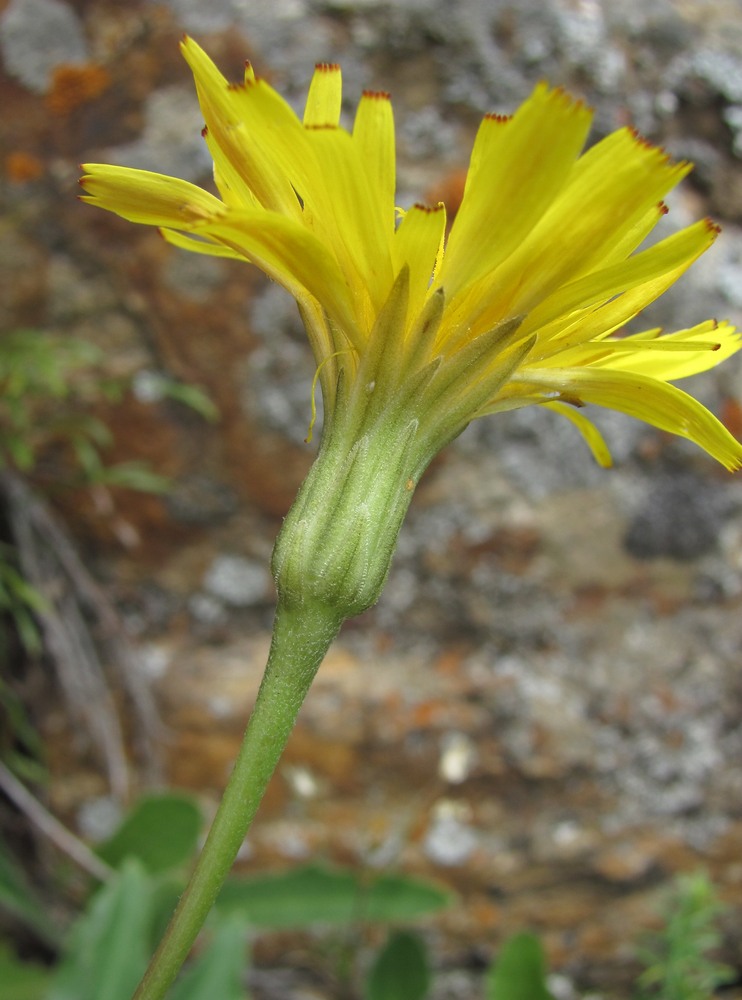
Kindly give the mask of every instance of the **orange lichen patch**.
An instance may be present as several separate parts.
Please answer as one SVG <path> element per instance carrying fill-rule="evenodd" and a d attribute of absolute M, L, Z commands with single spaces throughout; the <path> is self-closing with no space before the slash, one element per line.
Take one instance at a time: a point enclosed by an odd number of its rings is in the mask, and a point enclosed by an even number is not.
<path fill-rule="evenodd" d="M 435 205 L 441 202 L 445 204 L 447 212 L 447 223 L 449 228 L 462 202 L 467 176 L 467 169 L 463 167 L 449 172 L 440 183 L 426 192 L 426 199 Z"/>
<path fill-rule="evenodd" d="M 63 116 L 69 114 L 78 107 L 92 101 L 107 89 L 111 82 L 110 74 L 101 66 L 94 64 L 60 65 L 54 69 L 51 86 L 46 96 L 46 105 L 52 113 Z"/>
<path fill-rule="evenodd" d="M 443 652 L 436 660 L 434 664 L 434 669 L 442 674 L 457 676 L 463 668 L 463 663 L 465 655 L 465 650 L 461 648 L 455 648 Z"/>
<path fill-rule="evenodd" d="M 6 156 L 4 166 L 6 177 L 13 183 L 23 183 L 35 180 L 42 176 L 44 169 L 42 161 L 32 154 L 21 151 L 13 151 Z"/>
<path fill-rule="evenodd" d="M 490 930 L 498 928 L 502 925 L 503 917 L 501 908 L 497 906 L 487 899 L 479 897 L 472 900 L 469 909 L 470 915 L 477 927 Z"/>
<path fill-rule="evenodd" d="M 722 422 L 733 435 L 738 438 L 742 438 L 742 402 L 734 398 L 727 398 L 722 404 L 720 417 Z"/>
<path fill-rule="evenodd" d="M 440 718 L 445 716 L 449 708 L 448 704 L 438 699 L 427 699 L 413 706 L 412 705 L 409 715 L 409 722 L 412 727 L 427 729 L 436 723 Z"/>

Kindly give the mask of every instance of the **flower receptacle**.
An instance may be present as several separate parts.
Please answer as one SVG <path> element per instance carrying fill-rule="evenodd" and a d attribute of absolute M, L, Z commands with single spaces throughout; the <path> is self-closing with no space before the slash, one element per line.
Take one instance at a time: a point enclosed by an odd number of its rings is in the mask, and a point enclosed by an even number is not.
<path fill-rule="evenodd" d="M 378 419 L 352 433 L 352 421 L 339 421 L 324 435 L 318 456 L 284 523 L 274 549 L 272 567 L 280 602 L 290 609 L 318 604 L 335 611 L 344 619 L 362 613 L 378 600 L 389 570 L 400 529 L 418 481 L 427 462 L 420 455 L 418 421 L 408 415 L 401 421 Z"/>

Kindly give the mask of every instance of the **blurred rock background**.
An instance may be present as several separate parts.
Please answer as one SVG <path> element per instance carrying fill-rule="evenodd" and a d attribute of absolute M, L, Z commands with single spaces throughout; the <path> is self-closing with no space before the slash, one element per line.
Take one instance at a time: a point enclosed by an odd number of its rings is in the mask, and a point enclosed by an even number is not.
<path fill-rule="evenodd" d="M 330 0 L 107 2 L 103 0 L 0 0 L 0 329 L 36 328 L 87 340 L 101 348 L 100 378 L 125 380 L 124 397 L 94 408 L 114 434 L 106 461 L 144 460 L 173 483 L 162 497 L 114 487 L 64 488 L 65 456 L 52 451 L 34 481 L 72 537 L 87 569 L 116 608 L 135 655 L 126 668 L 154 698 L 161 728 L 152 730 L 165 781 L 196 791 L 211 809 L 224 782 L 265 662 L 274 600 L 268 565 L 274 535 L 315 453 L 306 443 L 313 366 L 292 301 L 247 266 L 171 250 L 159 236 L 76 202 L 78 163 L 95 160 L 144 167 L 208 184 L 210 164 L 200 136 L 201 118 L 177 42 L 184 30 L 195 35 L 228 76 L 238 79 L 246 56 L 300 110 L 315 61 L 342 63 L 348 115 L 365 87 L 391 90 L 399 135 L 399 203 L 442 198 L 455 209 L 474 132 L 483 111 L 510 111 L 542 77 L 581 95 L 596 109 L 594 140 L 627 122 L 697 169 L 671 201 L 665 232 L 709 213 L 725 230 L 712 251 L 646 315 L 646 326 L 686 327 L 713 315 L 742 323 L 742 13 L 738 0 L 460 0 Z M 542 934 L 566 999 L 592 988 L 608 998 L 630 996 L 637 931 L 654 923 L 657 897 L 674 872 L 706 868 L 729 907 L 725 957 L 740 970 L 742 894 L 742 479 L 729 476 L 691 447 L 612 413 L 597 415 L 617 464 L 599 471 L 572 427 L 532 409 L 473 425 L 430 469 L 416 495 L 385 594 L 376 608 L 347 625 L 319 676 L 243 856 L 247 870 L 318 859 L 431 875 L 460 893 L 460 905 L 428 929 L 442 970 L 437 997 L 477 996 L 477 972 L 506 932 L 528 927 Z M 84 836 L 101 836 L 119 807 L 89 736 L 75 726 L 50 677 L 36 682 L 32 714 L 44 737 L 51 773 L 50 806 Z M 691 386 L 735 433 L 742 434 L 742 368 L 736 359 Z M 115 661 L 107 669 L 139 789 L 146 783 L 139 713 L 132 713 Z M 164 377 L 201 388 L 219 409 L 214 423 L 162 391 Z M 285 939 L 258 956 L 266 966 L 283 963 Z"/>

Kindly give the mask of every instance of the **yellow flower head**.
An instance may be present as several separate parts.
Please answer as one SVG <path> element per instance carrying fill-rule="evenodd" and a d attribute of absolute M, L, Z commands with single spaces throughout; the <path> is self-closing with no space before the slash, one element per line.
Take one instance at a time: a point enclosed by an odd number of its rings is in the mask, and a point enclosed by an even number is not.
<path fill-rule="evenodd" d="M 83 199 L 133 221 L 159 226 L 168 242 L 197 252 L 248 260 L 296 297 L 315 354 L 330 427 L 338 407 L 362 395 L 381 409 L 404 402 L 424 430 L 427 457 L 478 416 L 532 404 L 547 406 L 573 420 L 601 464 L 611 464 L 606 444 L 580 408 L 590 402 L 621 411 L 694 441 L 731 471 L 742 466 L 742 447 L 705 407 L 669 382 L 712 368 L 741 348 L 742 339 L 729 324 L 711 321 L 669 335 L 655 330 L 629 336 L 617 335 L 628 321 L 662 293 L 712 244 L 719 230 L 705 219 L 645 249 L 638 249 L 666 210 L 661 199 L 690 171 L 624 127 L 583 152 L 592 117 L 589 108 L 560 90 L 540 84 L 511 117 L 485 116 L 475 140 L 462 203 L 447 237 L 445 205 L 415 205 L 404 213 L 395 208 L 395 136 L 389 94 L 364 92 L 350 132 L 340 126 L 341 74 L 338 65 L 317 65 L 301 121 L 274 89 L 247 68 L 243 84 L 230 85 L 198 45 L 186 37 L 181 49 L 194 75 L 219 198 L 188 182 L 145 171 L 93 163 L 85 166 Z"/>

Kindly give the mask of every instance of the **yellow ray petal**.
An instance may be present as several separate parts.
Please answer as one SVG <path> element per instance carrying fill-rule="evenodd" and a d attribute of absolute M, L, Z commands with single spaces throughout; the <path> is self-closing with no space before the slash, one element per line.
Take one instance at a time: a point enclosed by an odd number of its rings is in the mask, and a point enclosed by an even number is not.
<path fill-rule="evenodd" d="M 212 225 L 202 227 L 198 233 L 218 241 L 249 259 L 295 296 L 304 302 L 307 292 L 322 305 L 334 322 L 338 324 L 356 348 L 362 347 L 363 343 L 354 293 L 351 289 L 334 256 L 316 236 L 305 228 L 279 214 L 261 211 L 232 212 Z"/>
<path fill-rule="evenodd" d="M 602 435 L 593 422 L 586 417 L 582 411 L 570 405 L 555 401 L 541 404 L 546 408 L 561 415 L 570 421 L 578 430 L 587 444 L 597 463 L 604 468 L 609 468 L 613 464 L 609 449 Z"/>
<path fill-rule="evenodd" d="M 236 251 L 220 243 L 214 242 L 206 238 L 198 238 L 164 227 L 159 230 L 164 239 L 173 246 L 193 252 L 220 257 L 240 260 L 244 261 L 248 259 L 245 254 Z"/>
<path fill-rule="evenodd" d="M 632 220 L 614 235 L 614 239 L 604 245 L 599 266 L 603 267 L 610 266 L 625 259 L 637 250 L 669 211 L 664 201 L 660 200 L 649 205 L 645 211 L 638 211 Z"/>
<path fill-rule="evenodd" d="M 637 372 L 667 381 L 672 381 L 707 371 L 722 363 L 742 348 L 742 335 L 730 324 L 707 321 L 691 329 L 648 338 L 643 333 L 618 340 L 605 340 L 596 347 L 610 349 L 603 357 L 590 365 L 617 371 Z"/>
<path fill-rule="evenodd" d="M 214 196 L 187 181 L 139 169 L 99 164 L 83 164 L 84 174 L 79 182 L 85 191 L 82 200 L 106 209 L 130 221 L 158 226 L 185 228 L 225 214 L 225 206 Z"/>
<path fill-rule="evenodd" d="M 485 328 L 504 316 L 513 313 L 528 313 L 563 284 L 625 257 L 646 234 L 648 221 L 659 217 L 658 202 L 691 170 L 688 163 L 671 164 L 662 149 L 650 146 L 629 129 L 622 129 L 603 140 L 589 150 L 574 164 L 568 181 L 549 209 L 502 265 L 467 288 L 451 305 L 451 320 L 458 325 Z"/>
<path fill-rule="evenodd" d="M 374 195 L 369 185 L 358 147 L 347 132 L 339 128 L 306 129 L 306 135 L 326 192 L 331 193 L 321 218 L 323 226 L 340 265 L 353 287 L 358 300 L 359 313 L 365 316 L 364 329 L 370 330 L 391 289 L 393 282 L 390 242 L 384 228 L 384 221 L 378 216 Z"/>
<path fill-rule="evenodd" d="M 202 134 L 213 161 L 213 175 L 215 184 L 223 201 L 230 207 L 245 208 L 258 208 L 260 203 L 234 165 L 209 133 L 208 128 L 204 127 Z"/>
<path fill-rule="evenodd" d="M 497 285 L 511 281 L 528 260 L 526 280 L 517 284 L 509 307 L 514 311 L 527 312 L 540 300 L 566 280 L 573 280 L 606 263 L 614 263 L 617 244 L 621 244 L 621 253 L 628 252 L 625 243 L 627 234 L 640 239 L 637 223 L 691 170 L 688 163 L 672 164 L 660 148 L 650 146 L 628 129 L 622 129 L 593 146 L 574 166 L 569 182 L 560 196 L 495 279 Z"/>
<path fill-rule="evenodd" d="M 742 446 L 715 416 L 698 401 L 675 386 L 653 378 L 633 372 L 591 368 L 583 369 L 572 368 L 550 370 L 526 369 L 522 374 L 528 386 L 541 385 L 544 392 L 555 391 L 569 401 L 594 404 L 625 413 L 660 429 L 692 441 L 731 471 L 742 468 Z"/>
<path fill-rule="evenodd" d="M 339 124 L 342 100 L 342 76 L 340 66 L 336 64 L 324 63 L 318 63 L 315 67 L 315 71 L 310 86 L 305 106 L 303 121 L 304 126 L 335 126 Z"/>
<path fill-rule="evenodd" d="M 394 271 L 399 272 L 404 265 L 410 266 L 410 295 L 408 316 L 415 318 L 421 309 L 429 290 L 436 266 L 442 251 L 446 216 L 444 204 L 440 202 L 433 207 L 416 204 L 407 211 L 394 236 L 393 247 Z"/>
<path fill-rule="evenodd" d="M 539 356 L 542 364 L 553 364 L 560 365 L 559 354 L 575 346 L 595 340 L 601 341 L 622 328 L 675 282 L 686 268 L 682 266 L 628 290 L 602 305 L 577 312 L 569 317 L 559 317 L 538 330 L 540 343 Z M 530 324 L 526 321 L 525 327 L 530 329 Z M 478 323 L 473 327 L 478 328 Z"/>
<path fill-rule="evenodd" d="M 206 55 L 189 39 L 183 51 L 194 73 L 210 137 L 223 153 L 219 168 L 227 160 L 261 205 L 301 222 L 315 233 L 330 253 L 334 253 L 347 278 L 354 284 L 358 302 L 358 313 L 364 315 L 366 330 L 373 326 L 374 312 L 391 282 L 390 268 L 385 271 L 386 286 L 377 297 L 376 272 L 383 269 L 373 237 L 381 225 L 369 207 L 370 197 L 360 164 L 352 158 L 350 137 L 343 130 L 329 126 L 304 128 L 288 104 L 261 78 L 242 86 L 228 86 Z M 339 75 L 333 71 L 317 71 L 314 97 L 310 103 L 310 117 L 323 108 L 329 114 L 339 97 Z"/>
<path fill-rule="evenodd" d="M 291 166 L 301 158 L 303 130 L 301 124 L 291 108 L 264 80 L 247 76 L 244 84 L 230 85 L 201 48 L 190 37 L 181 42 L 181 50 L 193 73 L 201 107 L 209 134 L 262 206 L 296 218 L 300 217 L 301 207 L 292 184 Z"/>
<path fill-rule="evenodd" d="M 537 330 L 561 318 L 562 325 L 576 311 L 598 306 L 631 289 L 641 285 L 642 295 L 635 311 L 646 306 L 679 277 L 715 240 L 718 229 L 706 220 L 702 220 L 643 251 L 618 263 L 605 267 L 563 286 L 535 307 L 528 316 L 526 328 Z M 544 332 L 539 338 L 543 358 L 565 346 L 563 338 L 557 337 L 551 338 Z M 488 317 L 484 312 L 481 322 Z"/>
<path fill-rule="evenodd" d="M 396 183 L 395 158 L 395 138 L 393 114 L 390 96 L 387 92 L 364 91 L 356 113 L 353 130 L 353 140 L 358 148 L 360 160 L 364 166 L 375 196 L 375 211 L 382 220 L 382 226 L 390 241 L 394 233 L 395 219 L 394 206 Z"/>
<path fill-rule="evenodd" d="M 449 297 L 494 268 L 520 244 L 562 188 L 586 139 L 592 114 L 581 102 L 574 101 L 563 92 L 540 84 L 511 119 L 489 116 L 483 121 L 475 142 L 464 196 L 449 236 L 440 279 Z"/>
<path fill-rule="evenodd" d="M 331 421 L 333 416 L 338 384 L 339 369 L 338 358 L 342 360 L 344 366 L 352 369 L 349 363 L 349 356 L 352 350 L 350 342 L 334 323 L 330 322 L 327 313 L 316 299 L 311 298 L 307 301 L 298 302 L 299 312 L 317 363 L 325 410 L 324 419 L 325 428 Z M 337 334 L 342 340 L 335 340 Z"/>

